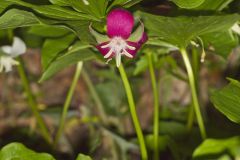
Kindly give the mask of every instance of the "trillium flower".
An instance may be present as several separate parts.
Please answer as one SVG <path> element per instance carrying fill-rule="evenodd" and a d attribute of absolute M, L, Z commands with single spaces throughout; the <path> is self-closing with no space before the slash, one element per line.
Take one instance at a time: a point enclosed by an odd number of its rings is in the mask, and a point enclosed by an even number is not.
<path fill-rule="evenodd" d="M 114 9 L 108 14 L 107 19 L 107 35 L 104 35 L 100 34 L 94 30 L 91 26 L 91 24 L 89 27 L 91 34 L 95 37 L 98 44 L 96 47 L 108 62 L 114 58 L 116 59 L 116 63 L 117 67 L 119 67 L 121 63 L 121 56 L 125 56 L 129 58 L 133 58 L 142 45 L 147 41 L 147 36 L 145 32 L 144 31 L 144 26 L 143 24 L 139 19 L 140 25 L 132 34 L 132 32 L 134 25 L 134 19 L 133 15 L 129 12 L 125 10 L 121 9 Z"/>
<path fill-rule="evenodd" d="M 13 59 L 20 55 L 26 52 L 26 46 L 24 42 L 19 38 L 18 37 L 14 37 L 12 46 L 8 46 L 8 45 L 0 47 L 0 72 L 4 71 L 5 69 L 5 72 L 8 72 L 12 70 L 12 66 L 14 65 L 18 65 L 19 64 L 18 61 L 17 61 Z"/>

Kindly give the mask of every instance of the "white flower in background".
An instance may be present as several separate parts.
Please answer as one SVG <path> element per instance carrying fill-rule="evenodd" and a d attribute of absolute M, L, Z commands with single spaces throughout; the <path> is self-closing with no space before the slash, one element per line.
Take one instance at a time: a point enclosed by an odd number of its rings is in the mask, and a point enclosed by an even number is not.
<path fill-rule="evenodd" d="M 232 26 L 231 30 L 232 28 L 232 32 L 233 30 L 236 34 L 240 35 L 240 26 L 236 23 Z"/>
<path fill-rule="evenodd" d="M 26 51 L 26 46 L 24 42 L 19 38 L 18 37 L 14 37 L 12 46 L 5 45 L 0 47 L 0 72 L 3 72 L 5 69 L 5 72 L 8 72 L 12 70 L 12 66 L 14 65 L 18 65 L 19 64 L 18 61 L 14 60 L 14 58 L 20 55 L 25 53 Z"/>
<path fill-rule="evenodd" d="M 85 5 L 89 5 L 89 4 L 88 0 L 83 0 L 83 2 Z"/>

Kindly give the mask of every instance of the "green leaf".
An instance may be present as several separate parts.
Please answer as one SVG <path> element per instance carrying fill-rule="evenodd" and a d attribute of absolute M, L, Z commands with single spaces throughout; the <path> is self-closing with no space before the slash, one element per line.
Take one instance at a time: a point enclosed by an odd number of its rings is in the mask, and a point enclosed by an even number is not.
<path fill-rule="evenodd" d="M 2 13 L 6 8 L 12 4 L 11 2 L 1 2 L 0 9 L 0 13 Z"/>
<path fill-rule="evenodd" d="M 61 6 L 71 6 L 71 2 L 70 4 L 69 0 L 48 0 L 53 4 L 55 4 Z"/>
<path fill-rule="evenodd" d="M 6 0 L 7 2 L 11 2 L 18 5 L 30 8 L 41 14 L 50 18 L 52 18 L 64 20 L 99 20 L 93 17 L 93 16 L 82 13 L 79 13 L 67 8 L 64 8 L 57 5 L 36 5 L 19 0 Z"/>
<path fill-rule="evenodd" d="M 69 28 L 77 35 L 82 42 L 92 43 L 92 44 L 96 42 L 92 35 L 90 33 L 89 29 L 89 25 L 90 25 L 88 21 L 64 21 L 63 24 L 64 22 L 67 26 Z"/>
<path fill-rule="evenodd" d="M 195 150 L 193 154 L 193 158 L 196 159 L 214 159 L 218 157 L 218 156 L 224 152 L 230 153 L 232 157 L 233 156 L 236 156 L 237 152 L 237 151 L 240 147 L 240 137 L 231 137 L 233 138 L 223 139 L 207 139 L 197 148 Z M 215 158 L 212 157 L 215 156 Z"/>
<path fill-rule="evenodd" d="M 89 156 L 83 154 L 79 154 L 76 160 L 91 160 L 93 159 Z"/>
<path fill-rule="evenodd" d="M 123 6 L 125 8 L 129 8 L 134 5 L 141 2 L 143 0 L 114 0 L 108 9 L 109 10 L 115 6 Z"/>
<path fill-rule="evenodd" d="M 222 15 L 210 16 L 206 16 L 184 17 L 185 16 L 177 17 L 170 17 L 158 16 L 142 12 L 138 12 L 137 14 L 141 16 L 144 21 L 144 23 L 150 37 L 155 37 L 172 44 L 177 47 L 186 47 L 192 39 L 198 36 L 203 35 L 209 33 L 220 31 L 228 29 L 233 26 L 233 25 L 236 21 L 240 19 L 240 17 L 238 14 Z"/>
<path fill-rule="evenodd" d="M 181 8 L 192 9 L 190 8 L 195 8 L 201 5 L 205 0 L 172 0 L 175 4 Z"/>
<path fill-rule="evenodd" d="M 108 1 L 106 0 L 69 0 L 71 3 L 73 8 L 78 11 L 81 12 L 86 13 L 98 18 L 104 18 L 106 12 L 107 4 L 108 6 Z"/>
<path fill-rule="evenodd" d="M 205 0 L 204 3 L 203 3 L 198 7 L 194 9 L 198 10 L 215 10 L 220 11 L 230 4 L 233 0 Z"/>
<path fill-rule="evenodd" d="M 76 37 L 72 34 L 59 38 L 55 39 L 47 39 L 44 43 L 42 50 L 42 55 L 41 53 L 42 61 L 42 65 L 44 70 L 46 69 L 49 64 L 53 61 L 60 52 L 68 48 L 75 38 Z"/>
<path fill-rule="evenodd" d="M 37 25 L 39 26 L 34 26 L 29 29 L 28 32 L 28 33 L 36 35 L 42 37 L 49 37 L 54 38 L 63 36 L 69 33 L 70 32 L 69 30 L 65 28 L 60 26 L 56 26 L 42 25 Z"/>
<path fill-rule="evenodd" d="M 0 29 L 4 29 L 20 27 L 32 26 L 33 25 L 41 24 L 40 20 L 36 17 L 33 13 L 25 11 L 15 9 L 11 9 L 3 14 L 0 18 Z"/>
<path fill-rule="evenodd" d="M 46 153 L 37 153 L 25 147 L 23 144 L 19 143 L 11 143 L 2 148 L 0 152 L 0 160 L 55 160 L 52 156 Z"/>
<path fill-rule="evenodd" d="M 87 48 L 91 47 L 89 45 L 85 45 L 81 43 L 78 42 L 66 53 L 62 55 L 59 55 L 48 67 L 45 71 L 40 79 L 40 82 L 42 82 L 48 79 L 58 72 L 67 67 L 71 65 L 75 64 L 80 61 L 84 61 L 94 59 L 95 57 L 95 56 L 94 52 Z"/>
<path fill-rule="evenodd" d="M 222 113 L 232 121 L 236 123 L 240 123 L 240 82 L 237 81 L 232 79 L 228 79 L 230 80 L 230 84 L 227 85 L 227 86 L 220 90 L 214 91 L 211 97 L 211 100 L 215 107 Z"/>
<path fill-rule="evenodd" d="M 207 34 L 206 34 L 202 36 L 201 37 L 204 43 L 205 48 L 206 47 L 210 46 L 214 48 L 214 52 L 225 58 L 229 57 L 228 56 L 235 47 L 237 47 L 238 43 L 238 37 L 233 34 L 232 31 L 228 30 L 230 31 L 215 32 Z"/>

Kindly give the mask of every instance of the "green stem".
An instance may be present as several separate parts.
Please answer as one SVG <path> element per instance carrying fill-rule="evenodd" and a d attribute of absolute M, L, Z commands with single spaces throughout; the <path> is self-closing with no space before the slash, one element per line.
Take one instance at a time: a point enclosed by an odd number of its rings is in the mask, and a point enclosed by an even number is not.
<path fill-rule="evenodd" d="M 68 109 L 70 105 L 74 92 L 76 86 L 81 72 L 83 63 L 81 61 L 79 62 L 78 62 L 75 73 L 74 77 L 67 95 L 64 105 L 62 115 L 61 115 L 59 128 L 56 135 L 54 142 L 54 146 L 56 146 L 62 134 L 64 128 L 65 120 L 67 115 Z"/>
<path fill-rule="evenodd" d="M 207 138 L 206 137 L 206 132 L 203 120 L 201 113 L 199 104 L 197 94 L 195 83 L 194 73 L 193 72 L 190 61 L 187 54 L 186 50 L 183 48 L 179 51 L 181 51 L 183 59 L 185 64 L 189 79 L 190 87 L 191 88 L 193 104 L 197 120 L 200 130 L 202 138 L 203 139 Z"/>
<path fill-rule="evenodd" d="M 19 75 L 21 79 L 23 86 L 27 95 L 29 106 L 31 109 L 35 117 L 40 129 L 40 131 L 44 139 L 50 144 L 52 143 L 52 139 L 44 121 L 40 114 L 38 110 L 38 106 L 33 94 L 31 90 L 29 82 L 25 72 L 23 63 L 22 59 L 19 58 L 19 64 L 17 68 L 18 68 Z"/>
<path fill-rule="evenodd" d="M 136 109 L 132 93 L 128 78 L 127 77 L 125 70 L 122 64 L 118 68 L 124 85 L 126 94 L 128 99 L 129 107 L 133 122 L 136 132 L 140 146 L 141 155 L 143 160 L 147 160 L 148 157 L 145 143 L 144 138 L 139 121 L 136 111 Z"/>
<path fill-rule="evenodd" d="M 154 158 L 155 160 L 159 160 L 159 103 L 158 98 L 159 100 L 158 94 L 158 90 L 157 86 L 156 79 L 154 71 L 152 55 L 151 53 L 146 54 L 148 55 L 149 70 L 151 79 L 152 86 L 154 98 L 154 126 L 153 130 L 154 144 Z"/>
<path fill-rule="evenodd" d="M 188 115 L 187 126 L 187 130 L 190 132 L 192 129 L 194 121 L 194 109 L 193 102 L 189 108 Z"/>
<path fill-rule="evenodd" d="M 83 78 L 88 87 L 90 92 L 92 96 L 94 101 L 95 101 L 98 111 L 100 119 L 103 123 L 103 124 L 107 125 L 108 123 L 107 117 L 105 113 L 103 105 L 100 98 L 99 97 L 95 88 L 93 84 L 92 83 L 91 78 L 90 80 L 89 76 L 85 70 L 83 70 L 82 73 Z"/>
<path fill-rule="evenodd" d="M 199 58 L 198 54 L 197 49 L 193 47 L 192 50 L 192 67 L 194 75 L 194 78 L 197 79 L 198 79 L 199 65 Z M 187 130 L 190 131 L 191 131 L 193 126 L 194 120 L 194 108 L 193 104 L 194 106 L 193 102 L 189 108 L 188 118 L 187 125 Z M 198 85 L 197 81 L 195 81 L 195 86 L 198 94 Z"/>

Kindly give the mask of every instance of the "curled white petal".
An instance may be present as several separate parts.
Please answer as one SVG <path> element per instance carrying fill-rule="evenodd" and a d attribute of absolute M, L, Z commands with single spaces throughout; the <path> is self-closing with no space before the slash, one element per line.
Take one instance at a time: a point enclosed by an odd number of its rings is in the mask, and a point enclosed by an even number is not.
<path fill-rule="evenodd" d="M 2 46 L 1 49 L 3 52 L 12 57 L 15 57 L 22 54 L 26 52 L 26 46 L 24 42 L 19 38 L 18 37 L 14 37 L 12 46 L 6 45 L 7 46 Z"/>
<path fill-rule="evenodd" d="M 19 63 L 19 62 L 15 60 L 10 56 L 1 56 L 0 59 L 0 72 L 3 72 L 5 69 L 5 72 L 10 72 L 12 70 L 12 66 L 20 64 Z"/>

